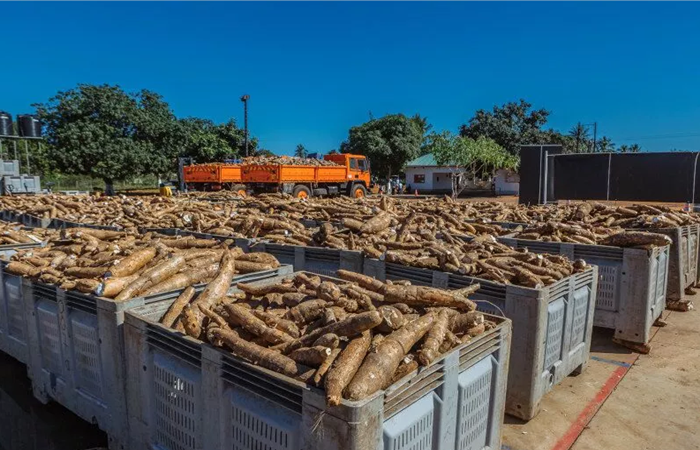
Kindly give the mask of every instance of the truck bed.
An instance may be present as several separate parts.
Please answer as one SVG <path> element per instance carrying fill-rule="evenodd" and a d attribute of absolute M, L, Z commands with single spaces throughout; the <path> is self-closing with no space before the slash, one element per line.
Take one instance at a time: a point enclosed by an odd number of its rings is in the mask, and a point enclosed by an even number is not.
<path fill-rule="evenodd" d="M 198 165 L 186 166 L 184 169 L 185 182 L 188 183 L 242 183 L 241 165 L 223 164 L 206 164 L 204 165 Z"/>
<path fill-rule="evenodd" d="M 342 166 L 323 166 L 319 167 L 315 166 L 279 165 L 245 165 L 242 170 L 242 178 L 244 183 L 273 183 L 277 184 L 286 183 L 338 183 L 347 181 L 348 172 L 346 167 Z"/>

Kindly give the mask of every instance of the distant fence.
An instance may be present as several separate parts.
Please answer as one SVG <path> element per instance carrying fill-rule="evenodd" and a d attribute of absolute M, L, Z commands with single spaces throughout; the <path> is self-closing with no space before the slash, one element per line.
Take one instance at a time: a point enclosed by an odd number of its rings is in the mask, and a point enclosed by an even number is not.
<path fill-rule="evenodd" d="M 613 153 L 579 154 L 562 154 L 561 146 L 553 145 L 521 146 L 520 191 L 520 203 L 529 204 L 540 204 L 558 200 L 606 200 L 629 201 L 684 202 L 694 203 L 700 201 L 700 186 L 697 167 L 700 153 L 694 152 L 678 152 L 619 154 Z"/>

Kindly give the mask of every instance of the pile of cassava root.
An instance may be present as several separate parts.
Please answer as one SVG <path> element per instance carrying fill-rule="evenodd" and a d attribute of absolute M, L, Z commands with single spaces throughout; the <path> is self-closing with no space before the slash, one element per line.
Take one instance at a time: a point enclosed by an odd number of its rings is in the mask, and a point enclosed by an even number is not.
<path fill-rule="evenodd" d="M 337 273 L 344 282 L 324 281 L 318 276 L 301 272 L 276 282 L 238 283 L 234 294 L 228 294 L 234 263 L 234 255 L 228 254 L 223 257 L 219 274 L 198 296 L 191 287 L 183 291 L 160 320 L 162 324 L 218 347 L 223 347 L 244 360 L 284 375 L 324 388 L 328 405 L 338 405 L 342 399 L 361 400 L 389 386 L 422 366 L 428 366 L 441 355 L 496 326 L 475 310 L 477 305 L 466 297 L 479 288 L 477 284 L 461 290 L 449 291 L 397 282 L 384 282 L 359 274 L 342 270 Z"/>
<path fill-rule="evenodd" d="M 529 226 L 522 231 L 514 233 L 513 237 L 521 239 L 536 240 L 550 242 L 559 242 L 595 245 L 596 244 L 623 247 L 648 248 L 673 244 L 671 238 L 663 234 L 643 231 L 628 230 L 618 227 L 612 227 L 583 223 L 546 222 L 541 224 Z"/>
<path fill-rule="evenodd" d="M 242 159 L 242 165 L 252 165 L 256 166 L 265 165 L 283 165 L 306 166 L 338 166 L 339 164 L 329 160 L 313 158 L 304 158 L 298 157 L 281 155 L 283 156 L 260 156 L 246 157 Z"/>
<path fill-rule="evenodd" d="M 24 227 L 22 224 L 0 221 L 0 245 L 34 244 L 40 243 L 50 238 L 50 237 L 58 235 L 58 231 L 52 229 L 34 228 L 32 229 Z"/>
<path fill-rule="evenodd" d="M 177 290 L 215 279 L 223 269 L 221 261 L 225 256 L 232 266 L 226 269 L 232 275 L 262 271 L 279 267 L 279 263 L 273 255 L 262 253 L 243 254 L 242 249 L 235 247 L 231 248 L 232 242 L 222 242 L 191 237 L 173 238 L 148 233 L 143 235 L 103 230 L 74 228 L 63 230 L 63 236 L 49 239 L 44 247 L 21 250 L 12 256 L 5 269 L 9 273 L 31 278 L 47 284 L 56 285 L 65 290 L 74 290 L 120 301 Z"/>
<path fill-rule="evenodd" d="M 192 229 L 196 228 L 198 220 L 209 220 L 220 219 L 225 212 L 224 206 L 201 200 L 201 197 L 192 196 L 174 197 L 169 198 L 156 196 L 111 196 L 79 195 L 71 196 L 52 194 L 53 195 L 23 196 L 0 196 L 0 209 L 42 218 L 60 219 L 76 223 L 115 227 L 134 232 L 139 228 L 175 228 Z M 229 210 L 236 206 L 230 203 Z"/>

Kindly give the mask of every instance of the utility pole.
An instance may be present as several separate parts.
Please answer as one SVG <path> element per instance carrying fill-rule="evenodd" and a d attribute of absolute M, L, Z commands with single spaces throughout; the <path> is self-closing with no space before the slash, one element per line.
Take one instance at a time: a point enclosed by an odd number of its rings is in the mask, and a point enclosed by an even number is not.
<path fill-rule="evenodd" d="M 249 142 L 248 133 L 248 101 L 250 97 L 249 95 L 244 95 L 240 98 L 244 105 L 244 138 L 245 156 L 247 157 L 249 152 L 248 149 L 248 140 Z"/>
<path fill-rule="evenodd" d="M 593 123 L 594 129 L 593 146 L 593 150 L 592 152 L 594 153 L 598 150 L 596 150 L 597 132 L 597 122 L 595 122 Z"/>

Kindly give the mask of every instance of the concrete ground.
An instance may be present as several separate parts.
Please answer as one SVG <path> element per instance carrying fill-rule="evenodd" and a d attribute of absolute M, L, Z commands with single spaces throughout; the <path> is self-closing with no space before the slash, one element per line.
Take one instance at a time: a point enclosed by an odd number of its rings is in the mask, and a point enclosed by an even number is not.
<path fill-rule="evenodd" d="M 544 397 L 540 414 L 528 423 L 506 416 L 502 450 L 700 450 L 700 349 L 700 316 L 696 310 L 687 313 L 664 311 L 664 317 L 668 324 L 665 328 L 655 328 L 651 352 L 647 355 L 640 355 L 611 342 L 612 330 L 594 329 L 590 364 L 584 373 L 575 377 L 570 377 Z M 693 300 L 698 305 L 700 296 Z"/>

